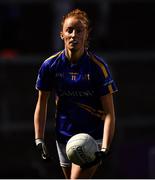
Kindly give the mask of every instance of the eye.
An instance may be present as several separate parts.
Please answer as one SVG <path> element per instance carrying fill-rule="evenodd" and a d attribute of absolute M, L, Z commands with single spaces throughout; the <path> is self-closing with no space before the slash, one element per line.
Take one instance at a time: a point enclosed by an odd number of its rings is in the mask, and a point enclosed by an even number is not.
<path fill-rule="evenodd" d="M 73 28 L 67 28 L 66 32 L 67 31 L 70 35 L 73 31 Z"/>
<path fill-rule="evenodd" d="M 81 29 L 77 29 L 76 31 L 77 33 L 81 33 L 83 31 Z"/>

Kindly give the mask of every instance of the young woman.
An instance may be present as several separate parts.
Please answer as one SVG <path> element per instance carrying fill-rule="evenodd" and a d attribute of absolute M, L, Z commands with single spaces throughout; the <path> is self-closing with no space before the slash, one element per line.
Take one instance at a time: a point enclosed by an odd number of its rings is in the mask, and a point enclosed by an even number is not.
<path fill-rule="evenodd" d="M 75 9 L 62 18 L 62 29 L 60 33 L 60 36 L 64 43 L 64 49 L 44 61 L 39 71 L 36 84 L 36 88 L 38 91 L 38 100 L 36 106 L 34 117 L 35 139 L 36 146 L 41 150 L 42 157 L 46 159 L 47 157 L 46 147 L 44 141 L 44 134 L 48 101 L 50 93 L 54 88 L 55 92 L 55 98 L 57 106 L 56 109 L 56 125 L 55 129 L 56 135 L 56 144 L 61 166 L 66 179 L 90 178 L 93 176 L 99 164 L 94 164 L 88 168 L 82 168 L 68 160 L 65 150 L 66 144 L 69 138 L 78 133 L 88 133 L 100 144 L 102 153 L 106 153 L 109 149 L 113 138 L 115 126 L 115 115 L 113 101 L 113 93 L 117 91 L 116 85 L 110 73 L 108 66 L 103 60 L 87 50 L 87 44 L 89 32 L 89 21 L 86 13 L 78 9 Z"/>

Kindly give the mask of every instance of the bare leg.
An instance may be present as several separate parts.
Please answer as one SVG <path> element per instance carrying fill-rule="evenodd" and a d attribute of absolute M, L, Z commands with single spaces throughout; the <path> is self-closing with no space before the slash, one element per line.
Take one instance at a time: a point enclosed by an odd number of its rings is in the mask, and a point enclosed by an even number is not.
<path fill-rule="evenodd" d="M 87 179 L 91 178 L 95 173 L 97 169 L 98 165 L 96 165 L 90 168 L 86 169 L 79 168 L 81 167 L 75 164 L 72 164 L 71 174 L 70 179 L 80 179 L 78 178 L 82 179 L 86 178 Z"/>
<path fill-rule="evenodd" d="M 62 167 L 62 170 L 65 177 L 65 179 L 70 179 L 71 173 L 71 167 Z"/>

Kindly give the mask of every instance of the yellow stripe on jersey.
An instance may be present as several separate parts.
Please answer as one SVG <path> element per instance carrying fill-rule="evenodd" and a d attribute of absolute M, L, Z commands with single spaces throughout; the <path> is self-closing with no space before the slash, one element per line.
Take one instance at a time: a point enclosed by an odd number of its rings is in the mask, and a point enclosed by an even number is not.
<path fill-rule="evenodd" d="M 80 103 L 76 103 L 78 106 L 87 111 L 91 113 L 91 115 L 92 115 L 96 116 L 100 118 L 104 116 L 102 115 L 106 115 L 105 114 L 103 110 L 97 110 L 93 108 L 92 107 L 85 104 Z"/>
<path fill-rule="evenodd" d="M 103 64 L 96 59 L 92 54 L 91 57 L 91 58 L 95 63 L 96 64 L 100 67 L 105 77 L 109 76 L 108 75 L 107 71 L 104 65 L 105 64 Z"/>
<path fill-rule="evenodd" d="M 97 64 L 101 69 L 103 73 L 105 78 L 108 77 L 108 73 L 104 65 L 105 64 L 103 64 L 100 62 L 91 54 L 91 58 L 93 61 L 93 63 L 94 61 L 96 65 Z M 111 84 L 109 84 L 108 87 L 110 93 L 114 92 L 113 91 L 113 89 Z"/>
<path fill-rule="evenodd" d="M 62 54 L 63 53 L 63 49 L 62 51 L 60 51 L 57 53 L 49 57 L 47 60 L 49 60 L 57 56 Z"/>

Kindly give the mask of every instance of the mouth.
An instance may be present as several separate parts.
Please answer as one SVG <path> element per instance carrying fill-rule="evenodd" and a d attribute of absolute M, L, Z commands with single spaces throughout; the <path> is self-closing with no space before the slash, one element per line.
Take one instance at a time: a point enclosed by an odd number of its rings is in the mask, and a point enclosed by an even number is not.
<path fill-rule="evenodd" d="M 76 40 L 72 40 L 74 41 L 70 41 L 70 44 L 77 45 L 78 43 L 78 41 Z"/>

